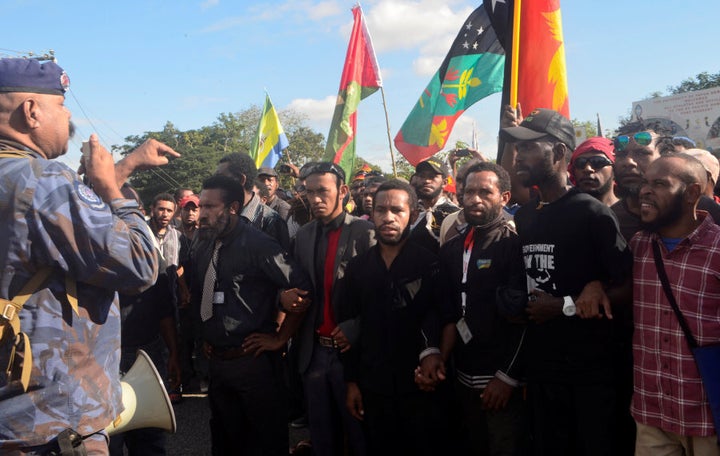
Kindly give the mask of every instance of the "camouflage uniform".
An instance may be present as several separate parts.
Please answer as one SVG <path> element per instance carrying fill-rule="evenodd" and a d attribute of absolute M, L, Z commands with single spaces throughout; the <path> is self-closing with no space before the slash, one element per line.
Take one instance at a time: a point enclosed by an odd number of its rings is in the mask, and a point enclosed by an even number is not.
<path fill-rule="evenodd" d="M 49 266 L 53 271 L 44 284 L 29 299 L 20 313 L 21 329 L 30 336 L 33 355 L 32 377 L 26 394 L 17 385 L 0 382 L 0 454 L 18 448 L 45 444 L 68 427 L 85 436 L 103 429 L 122 412 L 121 390 L 119 381 L 120 319 L 116 289 L 129 293 L 146 288 L 156 281 L 157 259 L 151 233 L 135 201 L 118 198 L 107 205 L 64 164 L 48 160 L 16 143 L 0 140 L 0 150 L 23 150 L 34 158 L 0 158 L 0 298 L 13 297 L 39 268 Z M 77 282 L 78 314 L 73 311 L 66 297 L 66 276 Z"/>

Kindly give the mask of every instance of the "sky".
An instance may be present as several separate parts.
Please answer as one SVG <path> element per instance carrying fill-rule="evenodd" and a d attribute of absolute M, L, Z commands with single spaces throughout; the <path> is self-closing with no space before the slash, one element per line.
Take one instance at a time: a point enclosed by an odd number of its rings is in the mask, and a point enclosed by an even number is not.
<path fill-rule="evenodd" d="M 65 99 L 79 130 L 62 160 L 75 168 L 80 157 L 80 143 L 95 131 L 106 146 L 123 144 L 126 136 L 161 130 L 169 120 L 181 131 L 212 125 L 221 113 L 238 112 L 255 105 L 262 106 L 266 90 L 277 110 L 293 109 L 307 116 L 307 125 L 327 137 L 351 29 L 353 1 L 319 0 L 234 1 L 226 0 L 171 1 L 153 0 L 113 2 L 2 0 L 4 18 L 0 57 L 15 57 L 52 51 L 71 79 L 71 88 Z M 629 114 L 632 103 L 704 71 L 718 73 L 717 47 L 720 40 L 720 4 L 717 0 L 657 1 L 608 0 L 561 0 L 571 118 L 595 122 L 598 113 L 604 130 L 617 128 L 618 118 Z M 366 0 L 361 3 L 379 62 L 389 118 L 391 138 L 395 135 L 444 57 L 461 26 L 478 3 L 458 0 Z M 390 147 L 380 91 L 361 101 L 358 111 L 357 154 L 391 172 Z M 475 124 L 481 150 L 488 158 L 496 157 L 500 94 L 476 102 L 458 121 L 447 144 L 460 140 L 470 143 Z"/>

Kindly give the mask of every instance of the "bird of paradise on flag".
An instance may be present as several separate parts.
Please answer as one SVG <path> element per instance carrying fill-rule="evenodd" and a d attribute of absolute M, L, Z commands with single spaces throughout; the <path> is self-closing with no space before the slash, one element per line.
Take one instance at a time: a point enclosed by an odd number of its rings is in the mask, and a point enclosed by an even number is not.
<path fill-rule="evenodd" d="M 265 167 L 274 168 L 281 157 L 282 151 L 289 146 L 289 142 L 280 123 L 280 120 L 267 92 L 266 99 L 260 119 L 255 137 L 250 151 L 250 155 L 254 160 L 257 167 Z"/>
<path fill-rule="evenodd" d="M 382 85 L 379 69 L 370 35 L 365 25 L 364 16 L 359 4 L 352 8 L 354 23 L 350 38 L 335 109 L 329 133 L 323 160 L 339 164 L 347 176 L 351 176 L 354 169 L 357 125 L 357 109 L 360 101 L 378 90 Z"/>
<path fill-rule="evenodd" d="M 513 62 L 508 84 L 509 102 L 514 107 L 519 102 L 524 112 L 528 113 L 537 108 L 547 108 L 555 110 L 570 119 L 566 63 L 560 6 L 560 0 L 514 0 L 513 10 L 512 49 L 509 53 Z"/>
<path fill-rule="evenodd" d="M 451 47 L 449 52 L 403 124 L 394 141 L 396 148 L 413 166 L 443 149 L 456 121 L 469 107 L 482 98 L 502 90 L 505 64 L 505 50 L 501 44 L 500 37 L 504 37 L 508 25 L 509 9 L 504 0 L 484 0 L 482 4 L 466 19 Z"/>

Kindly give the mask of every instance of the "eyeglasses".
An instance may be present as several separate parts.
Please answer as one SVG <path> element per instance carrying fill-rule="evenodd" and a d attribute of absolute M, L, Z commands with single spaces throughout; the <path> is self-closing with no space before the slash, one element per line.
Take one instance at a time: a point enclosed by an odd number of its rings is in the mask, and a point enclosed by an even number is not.
<path fill-rule="evenodd" d="M 304 179 L 313 174 L 321 174 L 330 173 L 335 174 L 343 183 L 345 180 L 345 175 L 344 171 L 341 167 L 334 163 L 330 162 L 318 162 L 302 168 L 304 168 L 299 178 Z"/>
<path fill-rule="evenodd" d="M 642 131 L 635 134 L 631 136 L 627 135 L 623 135 L 617 136 L 614 140 L 614 144 L 616 151 L 622 151 L 629 145 L 631 137 L 635 143 L 641 146 L 646 146 L 651 144 L 653 140 L 652 134 L 647 131 Z"/>
<path fill-rule="evenodd" d="M 587 157 L 579 157 L 574 160 L 573 165 L 576 170 L 581 170 L 587 167 L 588 162 L 592 169 L 597 171 L 607 166 L 611 166 L 613 163 L 607 157 L 603 156 L 591 156 Z"/>

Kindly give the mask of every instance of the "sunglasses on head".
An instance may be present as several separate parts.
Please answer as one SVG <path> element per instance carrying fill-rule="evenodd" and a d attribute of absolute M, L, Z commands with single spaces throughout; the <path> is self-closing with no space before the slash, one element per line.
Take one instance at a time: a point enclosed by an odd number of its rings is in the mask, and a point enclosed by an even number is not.
<path fill-rule="evenodd" d="M 592 169 L 596 171 L 603 168 L 607 166 L 611 166 L 612 162 L 605 156 L 592 156 L 588 157 L 580 157 L 576 159 L 573 164 L 574 168 L 578 170 L 584 169 L 587 165 L 589 163 Z"/>
<path fill-rule="evenodd" d="M 318 162 L 309 166 L 302 170 L 300 178 L 304 179 L 313 174 L 321 174 L 330 173 L 334 174 L 338 177 L 340 181 L 345 182 L 345 175 L 344 171 L 341 167 L 334 163 L 330 162 Z"/>
<path fill-rule="evenodd" d="M 631 137 L 635 143 L 642 146 L 646 146 L 651 144 L 653 140 L 652 133 L 645 131 L 635 133 L 635 134 L 631 136 L 627 135 L 623 135 L 617 136 L 614 140 L 614 144 L 616 151 L 622 151 L 630 144 Z"/>

